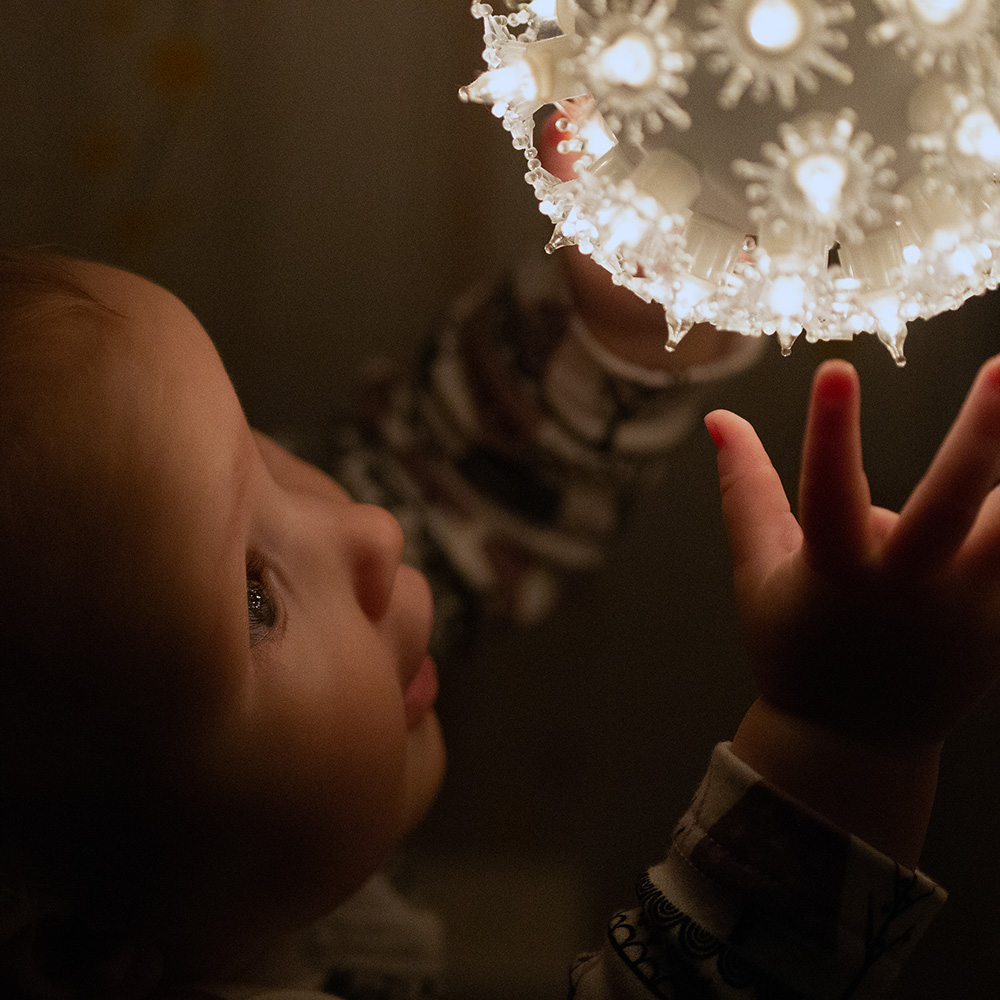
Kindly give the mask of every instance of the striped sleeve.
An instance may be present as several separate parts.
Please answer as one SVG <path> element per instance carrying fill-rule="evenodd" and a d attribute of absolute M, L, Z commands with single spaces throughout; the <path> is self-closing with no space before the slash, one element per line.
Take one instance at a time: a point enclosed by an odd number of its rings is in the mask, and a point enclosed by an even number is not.
<path fill-rule="evenodd" d="M 401 521 L 410 546 L 405 557 L 428 575 L 435 589 L 441 628 L 462 636 L 478 613 L 500 614 L 521 623 L 539 620 L 550 611 L 567 577 L 597 567 L 617 533 L 636 487 L 661 467 L 664 454 L 690 432 L 696 419 L 698 386 L 744 368 L 757 358 L 759 343 L 744 337 L 739 349 L 717 364 L 688 370 L 683 379 L 631 365 L 608 353 L 592 338 L 570 305 L 557 268 L 549 260 L 469 294 L 447 315 L 408 371 L 383 365 L 369 376 L 362 418 L 338 430 L 327 467 L 357 499 L 389 507 Z"/>

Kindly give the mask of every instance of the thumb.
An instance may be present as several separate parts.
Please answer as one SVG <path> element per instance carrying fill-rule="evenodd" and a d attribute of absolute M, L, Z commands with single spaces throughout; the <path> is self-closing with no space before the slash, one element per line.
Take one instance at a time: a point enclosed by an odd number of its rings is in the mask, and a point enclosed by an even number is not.
<path fill-rule="evenodd" d="M 705 424 L 717 447 L 722 512 L 737 584 L 755 587 L 768 578 L 779 565 L 801 548 L 802 532 L 792 512 L 781 481 L 755 431 L 747 421 L 728 411 L 716 410 L 705 416 Z"/>

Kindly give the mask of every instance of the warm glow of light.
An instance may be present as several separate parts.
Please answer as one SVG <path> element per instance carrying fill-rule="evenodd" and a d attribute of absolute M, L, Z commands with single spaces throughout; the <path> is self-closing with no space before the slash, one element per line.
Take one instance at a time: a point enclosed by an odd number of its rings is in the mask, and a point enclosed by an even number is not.
<path fill-rule="evenodd" d="M 954 273 L 959 276 L 969 277 L 974 274 L 976 266 L 976 261 L 975 256 L 968 246 L 961 245 L 952 253 L 949 259 L 949 265 Z"/>
<path fill-rule="evenodd" d="M 596 160 L 605 154 L 617 144 L 614 137 L 609 131 L 600 115 L 594 115 L 589 117 L 580 124 L 578 130 L 578 135 L 583 145 L 584 151 Z"/>
<path fill-rule="evenodd" d="M 772 52 L 783 52 L 793 47 L 801 40 L 803 33 L 803 21 L 801 13 L 793 0 L 755 0 L 748 9 L 746 20 L 746 28 L 753 41 L 763 49 Z"/>
<path fill-rule="evenodd" d="M 978 156 L 992 163 L 1000 163 L 1000 128 L 992 114 L 984 109 L 970 112 L 964 116 L 955 132 L 955 144 L 962 153 L 971 156 Z"/>
<path fill-rule="evenodd" d="M 640 217 L 635 210 L 629 208 L 618 213 L 611 224 L 609 233 L 604 242 L 604 247 L 612 253 L 624 245 L 631 247 L 636 245 L 642 237 L 648 227 L 648 223 Z"/>
<path fill-rule="evenodd" d="M 870 305 L 871 311 L 880 327 L 887 332 L 894 333 L 903 328 L 903 322 L 900 316 L 900 302 L 895 296 L 887 296 L 873 301 Z"/>
<path fill-rule="evenodd" d="M 600 53 L 597 60 L 600 74 L 610 83 L 638 88 L 650 85 L 655 82 L 657 70 L 656 52 L 648 39 L 640 33 L 625 33 Z"/>
<path fill-rule="evenodd" d="M 803 159 L 796 167 L 794 173 L 795 182 L 806 197 L 820 213 L 827 214 L 835 209 L 840 198 L 847 178 L 847 167 L 841 158 L 827 154 L 816 154 Z"/>
<path fill-rule="evenodd" d="M 912 265 L 916 265 L 921 259 L 922 253 L 919 247 L 914 244 L 909 244 L 903 248 L 903 257 L 906 263 Z"/>
<path fill-rule="evenodd" d="M 530 7 L 542 20 L 555 20 L 556 16 L 557 0 L 532 0 Z"/>
<path fill-rule="evenodd" d="M 504 105 L 514 102 L 532 103 L 538 96 L 538 84 L 530 65 L 525 59 L 484 73 L 471 85 L 461 88 L 459 95 L 463 101 L 484 104 Z"/>
<path fill-rule="evenodd" d="M 706 298 L 709 291 L 703 283 L 691 279 L 682 281 L 674 299 L 674 306 L 680 316 L 688 316 Z"/>
<path fill-rule="evenodd" d="M 910 0 L 910 4 L 916 14 L 927 23 L 935 25 L 943 25 L 961 13 L 966 7 L 970 0 Z"/>
<path fill-rule="evenodd" d="M 785 275 L 776 278 L 771 287 L 769 297 L 770 308 L 778 315 L 789 317 L 801 313 L 804 307 L 806 287 L 805 281 L 799 275 Z"/>

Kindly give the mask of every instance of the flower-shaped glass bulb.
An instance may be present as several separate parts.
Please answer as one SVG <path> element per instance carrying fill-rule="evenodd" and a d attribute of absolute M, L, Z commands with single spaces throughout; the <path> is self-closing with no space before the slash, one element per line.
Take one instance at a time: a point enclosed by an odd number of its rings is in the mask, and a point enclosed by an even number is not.
<path fill-rule="evenodd" d="M 916 14 L 926 22 L 933 25 L 944 25 L 963 12 L 969 0 L 908 0 Z"/>
<path fill-rule="evenodd" d="M 820 214 L 827 215 L 834 211 L 839 203 L 848 174 L 847 168 L 842 158 L 832 155 L 820 153 L 806 157 L 797 164 L 794 171 L 794 180 L 803 194 Z"/>
<path fill-rule="evenodd" d="M 757 0 L 747 9 L 746 20 L 747 32 L 754 43 L 764 50 L 777 53 L 784 52 L 794 47 L 802 38 L 804 25 L 802 15 L 793 0 Z"/>

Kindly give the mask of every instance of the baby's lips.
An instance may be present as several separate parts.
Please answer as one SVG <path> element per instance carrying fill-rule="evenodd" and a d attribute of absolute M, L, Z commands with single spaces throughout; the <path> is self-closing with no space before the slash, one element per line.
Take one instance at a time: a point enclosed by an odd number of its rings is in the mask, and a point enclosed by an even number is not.
<path fill-rule="evenodd" d="M 427 653 L 423 659 L 416 674 L 410 682 L 404 694 L 404 703 L 406 715 L 407 726 L 411 728 L 423 718 L 432 708 L 436 700 L 438 692 L 438 679 L 436 665 L 432 657 Z"/>

